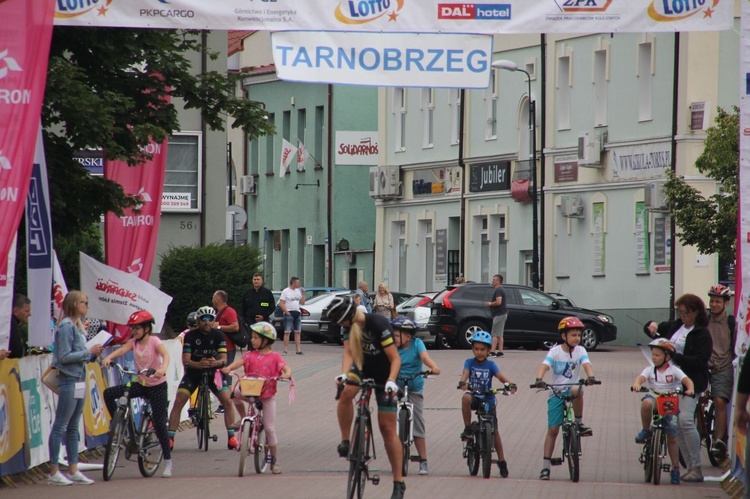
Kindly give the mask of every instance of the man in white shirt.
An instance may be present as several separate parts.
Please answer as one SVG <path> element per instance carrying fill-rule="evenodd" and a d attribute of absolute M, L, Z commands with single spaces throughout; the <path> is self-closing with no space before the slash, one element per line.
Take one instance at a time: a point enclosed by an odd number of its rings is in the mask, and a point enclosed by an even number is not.
<path fill-rule="evenodd" d="M 292 277 L 290 280 L 290 285 L 282 291 L 279 303 L 284 315 L 284 344 L 283 355 L 287 355 L 288 346 L 291 333 L 293 330 L 295 334 L 295 343 L 297 355 L 302 355 L 301 344 L 301 322 L 300 305 L 304 305 L 305 301 L 305 292 L 304 288 L 300 287 L 300 281 L 298 277 Z"/>

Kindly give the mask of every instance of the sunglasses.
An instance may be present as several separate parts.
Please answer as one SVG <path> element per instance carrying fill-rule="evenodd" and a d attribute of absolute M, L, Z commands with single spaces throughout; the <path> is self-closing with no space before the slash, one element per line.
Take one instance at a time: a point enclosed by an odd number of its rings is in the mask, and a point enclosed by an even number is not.
<path fill-rule="evenodd" d="M 205 322 L 213 322 L 213 317 L 209 316 L 204 316 L 200 318 L 200 321 Z"/>

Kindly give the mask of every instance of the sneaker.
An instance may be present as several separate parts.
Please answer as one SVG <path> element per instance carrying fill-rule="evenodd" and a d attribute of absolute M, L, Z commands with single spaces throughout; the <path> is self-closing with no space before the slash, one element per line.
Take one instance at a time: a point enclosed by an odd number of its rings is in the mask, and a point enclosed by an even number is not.
<path fill-rule="evenodd" d="M 683 482 L 691 482 L 695 483 L 704 481 L 704 478 L 700 470 L 692 470 L 681 478 Z"/>
<path fill-rule="evenodd" d="M 711 447 L 711 453 L 715 456 L 723 456 L 726 452 L 727 448 L 725 442 L 721 439 L 716 439 L 713 443 Z"/>
<path fill-rule="evenodd" d="M 394 482 L 393 491 L 391 498 L 392 499 L 403 499 L 406 488 L 406 486 L 404 482 Z"/>
<path fill-rule="evenodd" d="M 338 446 L 337 447 L 337 451 L 340 457 L 345 458 L 347 458 L 349 453 L 350 442 L 347 440 L 342 440 Z"/>
<path fill-rule="evenodd" d="M 67 478 L 72 483 L 76 485 L 90 485 L 95 482 L 84 475 L 78 470 L 74 475 L 68 475 Z"/>
<path fill-rule="evenodd" d="M 643 429 L 636 435 L 635 440 L 635 442 L 639 444 L 643 444 L 651 435 L 651 431 L 648 429 Z"/>
<path fill-rule="evenodd" d="M 504 353 L 502 352 L 497 352 L 495 356 L 498 357 L 503 357 L 504 355 Z"/>
<path fill-rule="evenodd" d="M 460 436 L 461 440 L 465 441 L 471 439 L 473 435 L 473 432 L 471 426 L 466 426 Z"/>
<path fill-rule="evenodd" d="M 419 465 L 419 474 L 422 475 L 429 475 L 428 465 L 427 461 L 421 461 Z"/>
<path fill-rule="evenodd" d="M 675 485 L 679 485 L 680 483 L 680 475 L 679 470 L 672 470 L 670 473 L 671 480 L 671 484 Z"/>
<path fill-rule="evenodd" d="M 237 439 L 233 436 L 228 439 L 227 446 L 228 450 L 235 450 L 239 449 L 239 443 Z"/>
<path fill-rule="evenodd" d="M 550 480 L 550 469 L 548 468 L 543 468 L 540 473 L 539 478 L 541 480 Z"/>
<path fill-rule="evenodd" d="M 58 471 L 55 475 L 50 475 L 47 479 L 47 484 L 49 485 L 64 486 L 71 485 L 74 483 L 66 477 L 64 477 L 62 473 Z"/>
<path fill-rule="evenodd" d="M 287 351 L 285 349 L 282 353 L 283 356 L 286 356 L 287 355 Z"/>
<path fill-rule="evenodd" d="M 161 476 L 164 478 L 168 478 L 172 477 L 172 463 L 171 459 L 169 460 L 165 460 L 165 466 Z"/>
<path fill-rule="evenodd" d="M 498 464 L 500 475 L 503 478 L 507 478 L 509 474 L 508 470 L 507 463 L 506 461 L 499 461 Z"/>
<path fill-rule="evenodd" d="M 582 437 L 586 437 L 591 436 L 593 435 L 593 431 L 590 427 L 586 426 L 582 423 L 580 423 L 579 426 L 579 430 Z"/>
<path fill-rule="evenodd" d="M 498 355 L 494 352 L 490 352 L 488 355 L 488 357 L 495 357 Z"/>
<path fill-rule="evenodd" d="M 217 414 L 223 414 L 225 412 L 224 407 L 220 405 L 214 412 Z"/>

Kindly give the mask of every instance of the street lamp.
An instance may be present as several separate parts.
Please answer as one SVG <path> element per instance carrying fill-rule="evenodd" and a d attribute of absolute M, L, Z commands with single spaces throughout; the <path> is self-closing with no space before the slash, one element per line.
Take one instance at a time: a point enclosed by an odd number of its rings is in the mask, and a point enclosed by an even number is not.
<path fill-rule="evenodd" d="M 539 290 L 539 245 L 538 222 L 537 193 L 537 176 L 536 153 L 536 131 L 535 102 L 531 96 L 531 76 L 526 70 L 519 68 L 515 62 L 508 60 L 497 60 L 492 63 L 493 68 L 501 69 L 511 71 L 520 71 L 526 75 L 528 87 L 529 109 L 529 130 L 530 138 L 529 142 L 530 146 L 529 156 L 531 172 L 530 186 L 532 203 L 532 286 Z"/>

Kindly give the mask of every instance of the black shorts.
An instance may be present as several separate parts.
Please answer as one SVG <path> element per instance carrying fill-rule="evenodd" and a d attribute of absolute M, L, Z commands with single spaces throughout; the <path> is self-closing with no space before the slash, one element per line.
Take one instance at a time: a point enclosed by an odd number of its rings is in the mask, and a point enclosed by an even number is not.
<path fill-rule="evenodd" d="M 365 362 L 361 373 L 355 364 L 350 368 L 349 376 L 354 378 L 358 381 L 365 379 L 373 379 L 377 385 L 384 385 L 388 381 L 389 369 L 385 371 L 382 369 L 374 369 Z M 378 410 L 386 412 L 396 412 L 398 399 L 395 394 L 390 395 L 385 392 L 384 388 L 375 388 L 375 392 Z"/>
<path fill-rule="evenodd" d="M 189 397 L 200 385 L 202 376 L 202 370 L 198 369 L 186 369 L 182 379 L 177 390 L 187 393 Z M 211 391 L 218 397 L 219 392 L 214 382 L 214 371 L 209 376 L 209 381 L 208 385 Z M 228 391 L 229 387 L 226 379 L 223 378 L 221 391 Z"/>

